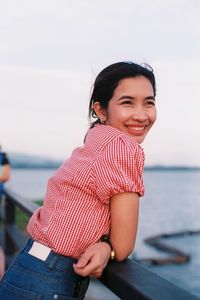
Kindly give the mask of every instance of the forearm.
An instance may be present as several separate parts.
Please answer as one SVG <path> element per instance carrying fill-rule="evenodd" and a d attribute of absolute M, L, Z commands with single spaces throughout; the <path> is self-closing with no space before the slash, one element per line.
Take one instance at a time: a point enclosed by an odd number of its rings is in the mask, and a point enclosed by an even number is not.
<path fill-rule="evenodd" d="M 119 241 L 111 236 L 110 238 L 112 246 L 112 248 L 114 251 L 115 255 L 114 259 L 117 261 L 122 261 L 126 259 L 133 251 L 134 250 L 135 240 L 131 243 L 130 244 L 124 243 L 123 244 L 123 240 L 119 242 Z"/>

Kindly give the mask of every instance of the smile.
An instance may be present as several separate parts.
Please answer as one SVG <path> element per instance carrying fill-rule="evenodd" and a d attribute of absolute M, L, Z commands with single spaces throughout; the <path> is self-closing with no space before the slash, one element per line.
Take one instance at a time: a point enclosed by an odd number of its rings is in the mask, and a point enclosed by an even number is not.
<path fill-rule="evenodd" d="M 145 126 L 137 126 L 127 125 L 126 127 L 129 134 L 134 137 L 141 137 L 145 135 L 146 133 L 147 127 Z"/>
<path fill-rule="evenodd" d="M 144 125 L 143 127 L 133 126 L 135 127 L 131 126 L 127 126 L 128 129 L 132 131 L 144 131 L 145 129 Z"/>

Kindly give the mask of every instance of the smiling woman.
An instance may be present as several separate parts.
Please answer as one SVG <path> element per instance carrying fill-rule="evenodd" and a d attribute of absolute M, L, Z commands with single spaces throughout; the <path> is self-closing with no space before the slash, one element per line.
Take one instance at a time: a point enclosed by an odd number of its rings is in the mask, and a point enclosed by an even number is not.
<path fill-rule="evenodd" d="M 100 102 L 94 102 L 93 108 L 96 114 L 101 121 L 106 124 L 114 127 L 118 129 L 133 138 L 139 143 L 142 143 L 147 133 L 154 123 L 156 119 L 155 97 L 154 93 L 153 88 L 150 82 L 146 77 L 142 76 L 138 76 L 120 80 L 119 84 L 115 90 L 112 98 L 110 99 L 107 110 L 102 108 Z"/>
<path fill-rule="evenodd" d="M 144 163 L 144 153 L 140 144 L 145 139 L 146 135 L 156 119 L 155 98 L 155 81 L 153 70 L 148 66 L 127 62 L 121 62 L 108 66 L 97 76 L 89 106 L 89 113 L 98 119 L 92 123 L 85 137 L 84 145 L 75 149 L 70 156 L 48 181 L 47 191 L 43 204 L 34 213 L 29 221 L 27 229 L 31 237 L 29 241 L 17 257 L 13 267 L 9 268 L 0 287 L 0 299 L 21 299 L 22 295 L 25 299 L 43 297 L 47 299 L 83 299 L 89 284 L 89 276 L 100 277 L 109 261 L 114 259 L 121 262 L 128 257 L 133 251 L 136 239 L 139 209 L 139 198 L 144 195 L 143 173 Z"/>

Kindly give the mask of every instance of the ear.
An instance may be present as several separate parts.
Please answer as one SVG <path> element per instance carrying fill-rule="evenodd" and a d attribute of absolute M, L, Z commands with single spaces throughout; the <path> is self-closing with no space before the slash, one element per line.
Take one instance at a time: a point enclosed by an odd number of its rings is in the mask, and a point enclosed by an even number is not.
<path fill-rule="evenodd" d="M 106 110 L 103 108 L 102 107 L 100 103 L 101 102 L 94 102 L 93 106 L 93 110 L 94 110 L 98 118 L 101 122 L 101 123 L 105 123 L 106 121 Z"/>

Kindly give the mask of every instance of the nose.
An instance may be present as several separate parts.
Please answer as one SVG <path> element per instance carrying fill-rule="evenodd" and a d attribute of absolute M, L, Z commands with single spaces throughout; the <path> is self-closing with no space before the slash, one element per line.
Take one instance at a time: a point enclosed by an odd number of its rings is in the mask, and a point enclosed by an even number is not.
<path fill-rule="evenodd" d="M 135 107 L 132 114 L 132 118 L 135 120 L 142 122 L 146 121 L 148 118 L 147 113 L 143 106 L 139 106 Z"/>

